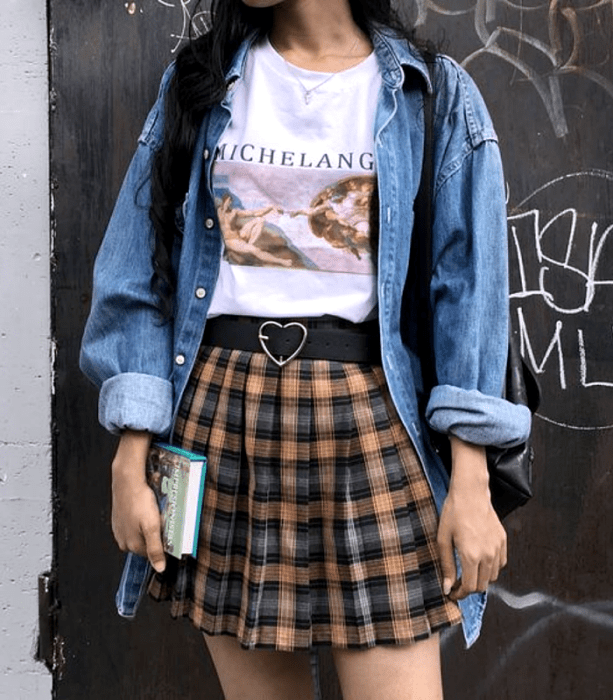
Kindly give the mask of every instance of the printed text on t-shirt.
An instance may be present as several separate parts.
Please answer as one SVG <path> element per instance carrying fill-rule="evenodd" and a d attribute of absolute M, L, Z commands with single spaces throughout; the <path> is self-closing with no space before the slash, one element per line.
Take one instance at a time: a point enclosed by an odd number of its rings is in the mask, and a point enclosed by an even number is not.
<path fill-rule="evenodd" d="M 218 146 L 215 155 L 215 160 L 226 161 L 238 161 L 286 167 L 294 167 L 324 169 L 355 170 L 373 171 L 373 153 L 365 152 L 357 154 L 352 152 L 346 153 L 323 153 L 314 157 L 304 153 L 261 147 L 247 143 L 240 145 L 236 144 L 232 145 L 225 143 Z"/>

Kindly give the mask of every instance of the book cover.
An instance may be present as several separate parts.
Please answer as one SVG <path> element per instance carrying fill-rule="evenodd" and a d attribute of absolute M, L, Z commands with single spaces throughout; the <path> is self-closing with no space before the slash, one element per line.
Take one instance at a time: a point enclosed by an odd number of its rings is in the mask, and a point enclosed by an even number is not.
<path fill-rule="evenodd" d="M 147 482 L 156 495 L 162 518 L 162 535 L 164 550 L 169 554 L 180 559 L 185 553 L 195 557 L 196 553 L 206 471 L 206 458 L 167 444 L 153 443 L 149 451 L 146 468 Z"/>

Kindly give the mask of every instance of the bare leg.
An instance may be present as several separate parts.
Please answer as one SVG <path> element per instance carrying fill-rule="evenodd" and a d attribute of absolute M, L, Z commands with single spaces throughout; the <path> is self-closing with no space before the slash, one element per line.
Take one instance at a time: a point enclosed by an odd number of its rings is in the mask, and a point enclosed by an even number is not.
<path fill-rule="evenodd" d="M 235 638 L 228 636 L 215 636 L 203 635 L 219 678 L 224 694 L 225 700 L 313 700 L 314 696 L 308 653 L 298 653 L 261 650 L 244 650 Z"/>
<path fill-rule="evenodd" d="M 439 635 L 435 635 L 427 640 L 401 646 L 384 645 L 365 650 L 333 649 L 333 656 L 342 690 L 343 700 L 443 700 L 440 660 Z"/>

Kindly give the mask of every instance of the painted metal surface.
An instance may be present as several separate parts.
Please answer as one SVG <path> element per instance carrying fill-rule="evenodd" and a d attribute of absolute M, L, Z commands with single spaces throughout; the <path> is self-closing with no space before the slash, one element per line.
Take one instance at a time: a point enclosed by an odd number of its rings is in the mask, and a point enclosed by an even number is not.
<path fill-rule="evenodd" d="M 610 126 L 613 109 L 613 6 L 607 1 L 419 0 L 410 8 L 430 37 L 446 39 L 445 50 L 465 65 L 485 95 L 499 133 L 509 188 L 509 226 L 512 323 L 521 333 L 524 351 L 540 374 L 544 401 L 535 422 L 536 496 L 531 504 L 508 520 L 511 562 L 493 591 L 482 639 L 469 652 L 462 651 L 459 634 L 453 632 L 443 639 L 446 696 L 458 700 L 608 700 L 613 693 L 613 546 L 612 470 L 613 438 L 613 253 L 608 237 L 613 228 L 613 139 Z M 78 342 L 89 304 L 91 265 L 148 105 L 153 101 L 161 72 L 187 33 L 190 2 L 179 0 L 115 3 L 50 0 L 52 79 L 52 170 L 56 248 L 54 325 L 58 346 L 55 404 L 55 556 L 59 604 L 58 628 L 64 656 L 63 672 L 56 674 L 55 695 L 62 700 L 77 698 L 221 698 L 220 690 L 198 634 L 185 622 L 172 622 L 165 611 L 147 602 L 135 622 L 124 622 L 114 614 L 112 597 L 122 562 L 110 536 L 108 471 L 114 442 L 96 426 L 96 397 L 77 369 Z M 323 698 L 340 698 L 328 654 L 322 655 Z M 196 19 L 196 31 L 203 29 L 208 17 L 203 13 Z"/>
<path fill-rule="evenodd" d="M 51 697 L 51 678 L 46 668 L 33 659 L 37 643 L 37 575 L 51 565 L 51 377 L 49 319 L 49 243 L 47 29 L 45 0 L 31 0 L 27 3 L 2 3 L 0 26 L 0 371 L 0 550 L 0 699 L 25 698 L 39 700 Z"/>

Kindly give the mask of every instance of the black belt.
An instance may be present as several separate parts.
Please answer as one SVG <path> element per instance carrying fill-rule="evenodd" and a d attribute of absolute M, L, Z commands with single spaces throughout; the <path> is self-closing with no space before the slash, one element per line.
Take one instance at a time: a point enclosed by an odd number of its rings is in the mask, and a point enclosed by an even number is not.
<path fill-rule="evenodd" d="M 380 364 L 381 360 L 378 321 L 372 321 L 355 324 L 331 317 L 294 319 L 272 319 L 247 316 L 220 316 L 207 320 L 202 344 L 254 352 L 263 352 L 280 367 L 297 357 L 313 359 Z"/>

